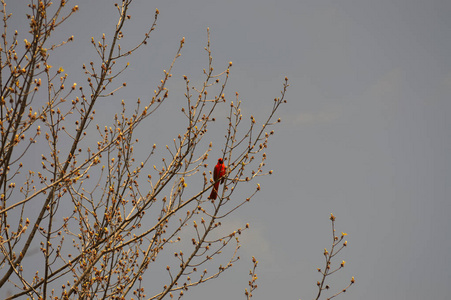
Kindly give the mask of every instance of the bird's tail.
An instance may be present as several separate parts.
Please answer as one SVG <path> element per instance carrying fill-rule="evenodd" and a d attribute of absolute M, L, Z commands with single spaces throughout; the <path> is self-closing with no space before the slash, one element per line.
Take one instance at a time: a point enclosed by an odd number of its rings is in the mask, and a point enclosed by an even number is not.
<path fill-rule="evenodd" d="M 209 197 L 209 199 L 214 200 L 217 198 L 217 195 L 219 187 L 219 182 L 216 182 L 213 187 L 213 188 Z"/>

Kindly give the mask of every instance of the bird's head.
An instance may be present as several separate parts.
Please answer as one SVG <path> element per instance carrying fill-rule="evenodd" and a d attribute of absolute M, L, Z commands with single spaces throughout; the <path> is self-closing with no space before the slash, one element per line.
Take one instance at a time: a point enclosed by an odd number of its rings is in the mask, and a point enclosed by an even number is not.
<path fill-rule="evenodd" d="M 219 164 L 223 164 L 223 159 L 221 158 L 219 158 L 218 161 Z"/>

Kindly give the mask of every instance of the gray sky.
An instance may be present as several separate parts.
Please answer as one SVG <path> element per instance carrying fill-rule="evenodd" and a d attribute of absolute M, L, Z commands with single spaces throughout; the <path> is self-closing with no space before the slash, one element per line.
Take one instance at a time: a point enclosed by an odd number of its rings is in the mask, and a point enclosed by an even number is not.
<path fill-rule="evenodd" d="M 451 121 L 448 115 L 451 109 L 451 2 L 447 0 L 306 0 L 242 0 L 238 1 L 166 0 L 151 1 L 137 0 L 131 12 L 132 21 L 125 31 L 131 40 L 141 36 L 152 22 L 155 8 L 160 10 L 159 22 L 149 44 L 131 60 L 131 69 L 124 77 L 128 84 L 127 98 L 143 98 L 154 89 L 163 70 L 169 66 L 181 38 L 186 37 L 186 46 L 174 72 L 171 95 L 180 100 L 183 95 L 182 74 L 190 75 L 194 83 L 207 63 L 205 52 L 206 28 L 210 26 L 213 55 L 218 70 L 233 61 L 228 93 L 239 92 L 246 113 L 253 113 L 260 121 L 279 93 L 284 76 L 289 77 L 288 103 L 278 112 L 283 120 L 270 144 L 268 166 L 275 174 L 262 180 L 262 191 L 254 200 L 231 219 L 232 224 L 251 223 L 251 229 L 242 238 L 241 264 L 204 288 L 190 290 L 185 299 L 241 299 L 247 283 L 252 254 L 260 261 L 255 299 L 312 299 L 316 293 L 316 282 L 320 277 L 315 268 L 323 266 L 323 249 L 330 244 L 330 213 L 337 215 L 337 232 L 347 232 L 348 247 L 337 260 L 347 260 L 345 269 L 332 278 L 331 287 L 341 288 L 354 275 L 357 283 L 340 299 L 448 299 L 451 292 L 451 258 L 450 178 L 451 170 Z M 66 34 L 75 36 L 77 48 L 70 49 L 61 56 L 80 58 L 66 61 L 64 69 L 80 71 L 85 53 L 91 37 L 112 32 L 114 9 L 109 0 L 85 1 L 77 1 L 80 10 L 64 28 Z M 178 103 L 167 103 L 165 111 L 178 107 Z"/>

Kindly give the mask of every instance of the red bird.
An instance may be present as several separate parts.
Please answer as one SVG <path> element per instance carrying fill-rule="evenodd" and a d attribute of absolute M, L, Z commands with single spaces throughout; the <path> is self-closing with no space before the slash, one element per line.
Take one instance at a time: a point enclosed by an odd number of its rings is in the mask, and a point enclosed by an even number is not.
<path fill-rule="evenodd" d="M 222 176 L 224 176 L 226 172 L 226 168 L 223 162 L 223 158 L 219 158 L 217 164 L 214 169 L 213 176 L 215 183 L 211 192 L 209 199 L 215 200 L 217 197 L 219 186 L 220 183 L 224 183 L 225 178 Z M 221 179 L 222 177 L 222 180 L 218 180 Z"/>

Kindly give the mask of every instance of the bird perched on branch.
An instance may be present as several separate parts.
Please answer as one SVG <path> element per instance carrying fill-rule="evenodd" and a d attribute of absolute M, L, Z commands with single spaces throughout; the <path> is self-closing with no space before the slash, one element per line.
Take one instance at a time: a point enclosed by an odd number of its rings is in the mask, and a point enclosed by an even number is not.
<path fill-rule="evenodd" d="M 213 178 L 215 182 L 213 188 L 209 197 L 209 199 L 214 200 L 217 198 L 218 191 L 220 183 L 223 184 L 225 179 L 224 176 L 226 172 L 226 168 L 225 166 L 222 158 L 219 158 L 217 164 L 214 169 L 213 174 Z"/>

